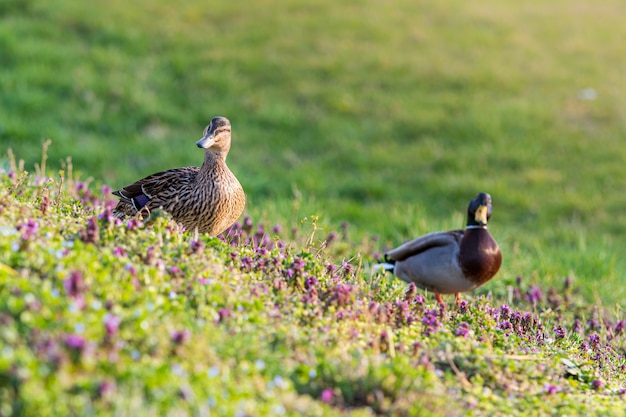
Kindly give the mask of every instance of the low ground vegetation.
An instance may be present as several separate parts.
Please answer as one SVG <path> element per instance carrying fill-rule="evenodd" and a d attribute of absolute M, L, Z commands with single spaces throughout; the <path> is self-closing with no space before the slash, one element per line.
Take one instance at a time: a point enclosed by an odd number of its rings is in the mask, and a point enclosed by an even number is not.
<path fill-rule="evenodd" d="M 618 415 L 624 412 L 626 338 L 622 311 L 589 304 L 567 276 L 557 287 L 530 284 L 521 276 L 499 294 L 467 295 L 461 305 L 438 305 L 430 294 L 372 270 L 376 254 L 360 253 L 359 245 L 338 234 L 319 236 L 314 218 L 293 227 L 267 227 L 248 217 L 215 239 L 183 231 L 164 214 L 155 211 L 145 222 L 112 218 L 110 188 L 94 189 L 62 172 L 60 177 L 37 176 L 18 170 L 1 173 L 0 218 L 0 414 L 4 416 L 116 415 L 450 415 L 578 414 L 582 412 Z"/>

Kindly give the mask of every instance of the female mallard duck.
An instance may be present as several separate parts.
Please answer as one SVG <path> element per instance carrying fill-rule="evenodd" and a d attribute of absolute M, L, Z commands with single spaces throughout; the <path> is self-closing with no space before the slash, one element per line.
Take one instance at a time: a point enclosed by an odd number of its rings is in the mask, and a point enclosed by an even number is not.
<path fill-rule="evenodd" d="M 386 263 L 380 264 L 384 270 L 391 271 L 399 278 L 407 282 L 413 282 L 418 288 L 433 290 L 438 302 L 443 302 L 440 294 L 448 294 L 455 293 L 457 303 L 461 302 L 460 293 L 473 290 L 493 278 L 501 266 L 502 256 L 498 245 L 486 228 L 492 212 L 492 199 L 488 193 L 479 193 L 469 204 L 467 211 L 467 221 L 465 230 L 429 233 L 406 243 L 390 251 L 385 254 Z"/>
<path fill-rule="evenodd" d="M 186 167 L 173 169 L 153 174 L 112 193 L 121 198 L 112 213 L 117 217 L 132 216 L 160 208 L 171 214 L 174 220 L 189 229 L 215 236 L 222 232 L 234 223 L 243 211 L 246 199 L 242 186 L 226 164 L 226 158 L 231 146 L 231 125 L 229 119 L 222 117 L 214 117 L 204 131 L 202 138 L 196 142 L 197 147 L 206 149 L 202 167 Z"/>

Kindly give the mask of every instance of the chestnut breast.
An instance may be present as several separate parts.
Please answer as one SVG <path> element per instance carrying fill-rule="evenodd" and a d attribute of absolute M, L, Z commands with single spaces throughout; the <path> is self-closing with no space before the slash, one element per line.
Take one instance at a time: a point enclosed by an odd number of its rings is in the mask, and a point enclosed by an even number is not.
<path fill-rule="evenodd" d="M 493 278 L 500 268 L 502 261 L 502 257 L 500 249 L 497 243 L 490 234 L 486 228 L 465 229 L 463 238 L 461 242 L 458 258 L 464 276 L 479 286 Z"/>

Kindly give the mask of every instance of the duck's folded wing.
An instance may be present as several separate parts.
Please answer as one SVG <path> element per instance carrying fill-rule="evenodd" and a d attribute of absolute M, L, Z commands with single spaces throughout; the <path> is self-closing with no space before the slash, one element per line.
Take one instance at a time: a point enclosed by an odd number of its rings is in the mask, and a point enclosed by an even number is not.
<path fill-rule="evenodd" d="M 463 236 L 463 230 L 453 230 L 455 231 L 439 232 L 434 232 L 421 236 L 398 247 L 386 253 L 387 257 L 395 261 L 401 261 L 409 257 L 423 252 L 433 247 L 444 246 L 452 244 L 459 244 Z"/>
<path fill-rule="evenodd" d="M 156 197 L 174 193 L 176 189 L 181 187 L 181 185 L 191 182 L 196 176 L 198 171 L 198 167 L 186 167 L 168 170 L 156 173 L 144 178 L 113 192 L 113 194 L 119 196 L 121 200 L 132 204 L 138 210 L 147 204 L 148 201 Z"/>

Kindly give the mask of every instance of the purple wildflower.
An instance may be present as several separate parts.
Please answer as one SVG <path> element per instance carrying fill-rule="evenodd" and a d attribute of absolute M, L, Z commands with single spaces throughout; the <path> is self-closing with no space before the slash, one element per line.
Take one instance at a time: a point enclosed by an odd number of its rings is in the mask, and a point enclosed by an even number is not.
<path fill-rule="evenodd" d="M 172 342 L 176 345 L 181 345 L 187 341 L 190 335 L 190 333 L 186 330 L 177 331 L 179 330 L 171 332 L 171 336 Z"/>
<path fill-rule="evenodd" d="M 440 314 L 439 310 L 433 309 L 431 310 L 426 310 L 422 318 L 422 323 L 424 326 L 424 335 L 428 336 L 433 333 L 439 328 L 441 324 L 438 319 Z"/>
<path fill-rule="evenodd" d="M 561 391 L 561 388 L 547 383 L 545 383 L 544 386 L 544 390 L 547 394 L 551 395 L 556 394 L 556 393 Z"/>
<path fill-rule="evenodd" d="M 155 257 L 155 252 L 156 250 L 154 246 L 149 246 L 151 247 L 148 247 L 144 256 L 143 257 L 144 264 L 149 265 L 150 265 Z"/>
<path fill-rule="evenodd" d="M 116 390 L 116 385 L 114 381 L 110 380 L 105 380 L 98 385 L 97 394 L 99 398 L 105 397 L 113 394 Z"/>
<path fill-rule="evenodd" d="M 308 289 L 313 288 L 318 285 L 319 282 L 316 277 L 312 276 L 309 276 L 305 281 L 305 288 Z"/>
<path fill-rule="evenodd" d="M 328 246 L 334 242 L 337 238 L 338 237 L 337 233 L 333 232 L 331 232 L 327 235 L 326 240 L 326 245 Z"/>
<path fill-rule="evenodd" d="M 342 268 L 344 269 L 345 273 L 345 275 L 349 275 L 352 271 L 353 268 L 351 264 L 344 260 L 342 263 Z"/>
<path fill-rule="evenodd" d="M 509 318 L 511 314 L 511 309 L 508 305 L 504 304 L 500 306 L 500 317 L 505 320 Z"/>
<path fill-rule="evenodd" d="M 315 303 L 315 302 L 318 298 L 318 293 L 317 289 L 313 286 L 309 288 L 308 288 L 307 292 L 303 299 L 306 304 L 310 304 Z"/>
<path fill-rule="evenodd" d="M 249 216 L 246 215 L 241 229 L 248 233 L 252 230 L 253 224 L 253 223 Z"/>
<path fill-rule="evenodd" d="M 114 200 L 109 200 L 105 203 L 104 207 L 104 211 L 97 216 L 98 219 L 103 221 L 107 224 L 109 224 L 117 221 L 121 221 L 120 219 L 116 218 L 113 214 L 112 210 L 116 203 Z"/>
<path fill-rule="evenodd" d="M 513 326 L 512 325 L 508 320 L 503 320 L 499 322 L 498 322 L 496 326 L 497 329 L 504 330 L 508 330 L 512 329 Z"/>
<path fill-rule="evenodd" d="M 121 257 L 126 256 L 126 252 L 125 251 L 122 247 L 118 246 L 113 250 L 113 255 L 117 257 Z"/>
<path fill-rule="evenodd" d="M 327 388 L 323 390 L 320 395 L 320 400 L 325 403 L 329 404 L 332 400 L 334 395 L 333 392 L 334 391 L 330 388 Z"/>
<path fill-rule="evenodd" d="M 538 302 L 542 301 L 543 297 L 543 295 L 541 291 L 538 287 L 533 285 L 528 292 L 526 296 L 527 301 L 528 301 L 533 304 L 537 304 Z"/>
<path fill-rule="evenodd" d="M 28 219 L 28 221 L 17 226 L 16 229 L 22 233 L 21 238 L 24 241 L 28 241 L 34 238 L 39 228 L 39 224 L 33 219 Z"/>
<path fill-rule="evenodd" d="M 576 318 L 572 326 L 572 332 L 577 333 L 581 333 L 582 329 L 582 324 L 580 319 Z"/>
<path fill-rule="evenodd" d="M 82 352 L 84 349 L 86 345 L 86 341 L 85 340 L 82 336 L 75 334 L 68 334 L 65 338 L 65 342 L 66 346 L 70 349 L 78 352 Z"/>
<path fill-rule="evenodd" d="M 566 331 L 562 326 L 558 325 L 553 328 L 553 330 L 555 333 L 557 339 L 564 339 L 566 336 Z"/>
<path fill-rule="evenodd" d="M 422 323 L 427 326 L 437 326 L 439 325 L 438 316 L 438 311 L 434 309 L 430 310 L 426 310 L 422 319 Z"/>
<path fill-rule="evenodd" d="M 368 305 L 368 310 L 371 314 L 375 314 L 378 310 L 379 306 L 377 302 L 375 301 L 370 301 Z"/>
<path fill-rule="evenodd" d="M 591 383 L 591 387 L 595 390 L 598 390 L 604 387 L 604 382 L 598 379 L 594 379 Z"/>
<path fill-rule="evenodd" d="M 135 218 L 132 218 L 127 221 L 127 229 L 132 231 L 142 227 L 143 225 L 143 223 L 139 220 Z"/>
<path fill-rule="evenodd" d="M 398 301 L 394 303 L 394 312 L 395 316 L 396 326 L 405 325 L 409 325 L 415 321 L 414 314 L 410 307 L 408 299 L 403 301 Z"/>
<path fill-rule="evenodd" d="M 47 213 L 49 205 L 50 205 L 50 199 L 48 195 L 47 194 L 42 197 L 42 198 L 39 209 L 44 215 Z"/>
<path fill-rule="evenodd" d="M 340 306 L 344 306 L 350 304 L 351 296 L 352 286 L 345 284 L 337 284 L 332 290 L 332 300 Z"/>
<path fill-rule="evenodd" d="M 135 268 L 131 263 L 127 263 L 125 266 L 125 270 L 127 270 L 133 278 L 137 276 L 137 272 Z"/>
<path fill-rule="evenodd" d="M 205 245 L 203 241 L 201 240 L 192 240 L 190 244 L 191 253 L 196 254 L 202 253 L 205 249 Z"/>
<path fill-rule="evenodd" d="M 292 263 L 291 267 L 298 273 L 302 272 L 303 271 L 306 264 L 301 258 L 297 257 Z"/>
<path fill-rule="evenodd" d="M 104 318 L 104 323 L 106 334 L 107 337 L 110 338 L 114 336 L 117 332 L 122 319 L 117 316 L 110 314 L 106 314 Z"/>
<path fill-rule="evenodd" d="M 589 340 L 590 345 L 595 348 L 596 347 L 599 345 L 601 340 L 599 335 L 594 333 L 595 334 L 590 334 L 588 338 Z"/>
<path fill-rule="evenodd" d="M 531 329 L 534 323 L 534 319 L 531 313 L 530 312 L 526 312 L 522 315 L 521 320 L 521 324 L 523 328 L 527 331 Z"/>
<path fill-rule="evenodd" d="M 231 317 L 233 316 L 233 314 L 232 310 L 225 308 L 223 308 L 218 311 L 218 323 L 222 323 L 226 321 Z"/>
<path fill-rule="evenodd" d="M 86 243 L 90 243 L 95 244 L 99 239 L 99 226 L 96 217 L 92 216 L 87 220 L 87 224 L 85 228 L 81 232 L 81 240 Z"/>
<path fill-rule="evenodd" d="M 461 322 L 455 331 L 455 335 L 461 337 L 466 338 L 469 333 L 470 329 L 469 323 L 465 322 Z"/>
<path fill-rule="evenodd" d="M 79 194 L 85 193 L 88 189 L 88 187 L 87 183 L 80 181 L 76 181 L 75 186 L 75 191 Z"/>
<path fill-rule="evenodd" d="M 70 275 L 70 276 L 63 281 L 63 286 L 69 296 L 75 299 L 77 299 L 81 297 L 86 288 L 86 286 L 84 282 L 83 275 L 80 271 L 74 270 Z"/>

